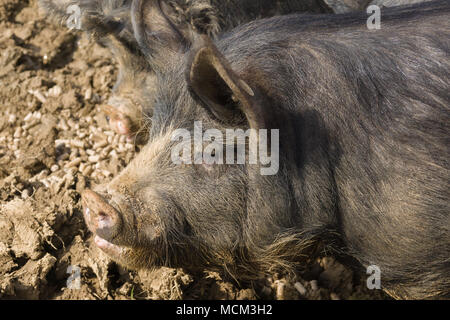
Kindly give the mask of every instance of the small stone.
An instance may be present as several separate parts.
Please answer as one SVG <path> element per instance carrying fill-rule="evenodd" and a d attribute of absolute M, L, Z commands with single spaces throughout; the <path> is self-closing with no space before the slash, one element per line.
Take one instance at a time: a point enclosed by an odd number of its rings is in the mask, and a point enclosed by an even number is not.
<path fill-rule="evenodd" d="M 50 187 L 50 184 L 47 178 L 46 178 L 39 181 L 43 184 L 44 184 L 45 187 L 48 188 Z"/>
<path fill-rule="evenodd" d="M 92 97 L 92 88 L 88 88 L 85 93 L 84 99 L 86 100 L 90 100 Z"/>
<path fill-rule="evenodd" d="M 22 199 L 24 199 L 24 200 L 28 198 L 29 198 L 30 194 L 30 191 L 28 189 L 24 189 L 21 194 Z"/>
<path fill-rule="evenodd" d="M 55 143 L 56 146 L 61 145 L 65 145 L 70 143 L 70 140 L 62 139 L 57 139 L 56 138 Z"/>
<path fill-rule="evenodd" d="M 27 92 L 35 96 L 41 103 L 45 103 L 46 102 L 46 98 L 37 90 L 30 90 Z"/>
<path fill-rule="evenodd" d="M 21 127 L 17 127 L 14 133 L 13 137 L 16 138 L 20 138 L 22 134 L 22 129 Z"/>
<path fill-rule="evenodd" d="M 40 119 L 33 119 L 35 120 L 31 120 L 25 124 L 24 128 L 23 126 L 24 131 L 29 129 L 39 124 L 40 123 Z"/>
<path fill-rule="evenodd" d="M 38 111 L 37 111 L 33 113 L 33 117 L 36 119 L 40 120 L 42 118 L 42 114 Z"/>
<path fill-rule="evenodd" d="M 114 158 L 118 158 L 118 156 L 117 151 L 113 149 L 109 154 L 110 157 Z"/>
<path fill-rule="evenodd" d="M 50 90 L 49 88 L 48 94 L 49 96 L 54 97 L 59 97 L 61 95 L 62 91 L 61 87 L 57 85 L 53 86 Z"/>
<path fill-rule="evenodd" d="M 32 117 L 32 113 L 28 113 L 24 118 L 24 122 L 26 122 L 30 121 Z"/>
<path fill-rule="evenodd" d="M 84 132 L 79 132 L 78 137 L 81 139 L 83 139 L 88 135 Z"/>

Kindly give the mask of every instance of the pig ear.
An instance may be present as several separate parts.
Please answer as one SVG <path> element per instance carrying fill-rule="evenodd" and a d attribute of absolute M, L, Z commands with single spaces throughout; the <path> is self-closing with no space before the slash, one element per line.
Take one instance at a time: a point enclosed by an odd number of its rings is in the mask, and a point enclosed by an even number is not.
<path fill-rule="evenodd" d="M 163 49 L 166 53 L 168 49 L 177 52 L 187 47 L 188 43 L 187 37 L 181 31 L 168 17 L 174 15 L 173 9 L 164 2 L 159 0 L 133 0 L 131 7 L 131 18 L 135 37 L 139 45 L 143 50 L 145 54 L 151 58 L 158 54 L 158 49 Z"/>
<path fill-rule="evenodd" d="M 266 127 L 266 123 L 263 112 L 263 100 L 261 94 L 253 87 L 246 82 L 234 72 L 229 64 L 210 39 L 203 37 L 200 45 L 192 51 L 188 64 L 187 72 L 186 76 L 189 88 L 194 97 L 202 103 L 218 120 L 228 123 L 235 123 L 238 117 L 244 115 L 250 127 L 250 128 L 261 129 Z"/>

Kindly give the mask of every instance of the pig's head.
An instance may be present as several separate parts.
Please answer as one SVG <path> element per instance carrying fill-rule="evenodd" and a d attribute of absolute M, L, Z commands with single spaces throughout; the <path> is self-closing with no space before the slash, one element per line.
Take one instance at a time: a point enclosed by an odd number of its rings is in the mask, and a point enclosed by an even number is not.
<path fill-rule="evenodd" d="M 152 99 L 151 91 L 154 87 L 155 75 L 142 53 L 134 35 L 130 13 L 132 0 L 39 0 L 40 7 L 44 9 L 49 17 L 62 26 L 71 27 L 84 32 L 91 38 L 111 50 L 112 55 L 118 66 L 118 77 L 111 93 L 110 98 L 101 108 L 108 118 L 111 128 L 117 132 L 132 137 L 141 126 L 142 122 L 142 105 L 151 105 Z M 145 96 L 136 92 L 146 92 Z"/>
<path fill-rule="evenodd" d="M 275 267 L 287 267 L 300 256 L 300 252 L 312 244 L 311 238 L 297 232 L 298 223 L 297 210 L 287 172 L 284 138 L 288 130 L 280 130 L 279 170 L 270 175 L 261 174 L 261 164 L 250 163 L 248 156 L 242 164 L 213 164 L 203 161 L 180 164 L 173 160 L 173 150 L 181 151 L 180 143 L 193 153 L 187 157 L 193 161 L 196 157 L 194 143 L 195 128 L 194 121 L 202 121 L 202 133 L 214 128 L 225 137 L 227 128 L 238 129 L 279 129 L 288 126 L 270 91 L 265 87 L 264 78 L 246 68 L 244 64 L 234 63 L 236 71 L 210 40 L 201 38 L 190 53 L 179 61 L 173 61 L 172 66 L 160 79 L 148 143 L 124 171 L 108 184 L 83 193 L 84 216 L 89 229 L 95 234 L 95 243 L 115 261 L 131 268 L 149 268 L 153 266 L 183 267 L 189 270 L 210 269 L 220 269 L 240 278 L 249 278 Z M 176 138 L 177 131 L 194 140 Z M 226 141 L 233 144 L 238 147 L 238 141 Z"/>

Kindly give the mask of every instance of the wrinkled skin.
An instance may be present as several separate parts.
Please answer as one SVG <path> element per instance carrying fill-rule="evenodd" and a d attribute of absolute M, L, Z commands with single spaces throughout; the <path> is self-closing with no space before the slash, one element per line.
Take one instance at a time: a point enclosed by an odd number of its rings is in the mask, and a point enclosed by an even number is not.
<path fill-rule="evenodd" d="M 192 270 L 220 270 L 236 279 L 250 280 L 273 270 L 290 270 L 325 245 L 325 251 L 352 256 L 361 270 L 375 264 L 381 269 L 383 289 L 396 298 L 429 298 L 450 297 L 450 244 L 448 144 L 450 118 L 448 89 L 449 70 L 450 6 L 445 0 L 430 4 L 387 10 L 383 12 L 383 28 L 374 32 L 366 29 L 366 14 L 280 17 L 242 26 L 214 43 L 205 38 L 197 39 L 192 50 L 181 58 L 172 60 L 160 77 L 148 143 L 124 171 L 108 184 L 83 193 L 84 214 L 88 227 L 95 235 L 95 243 L 120 264 L 137 269 L 164 265 Z M 193 122 L 202 120 L 204 129 L 215 128 L 223 132 L 227 128 L 280 129 L 280 168 L 277 174 L 266 177 L 260 174 L 260 165 L 178 165 L 171 161 L 171 150 L 179 142 L 170 140 L 174 130 L 183 128 L 193 132 Z"/>

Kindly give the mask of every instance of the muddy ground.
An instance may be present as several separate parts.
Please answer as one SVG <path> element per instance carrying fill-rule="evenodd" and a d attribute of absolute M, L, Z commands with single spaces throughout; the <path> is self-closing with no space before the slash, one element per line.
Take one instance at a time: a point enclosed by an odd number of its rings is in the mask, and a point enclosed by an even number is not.
<path fill-rule="evenodd" d="M 255 288 L 238 288 L 234 284 L 224 281 L 216 274 L 190 275 L 178 270 L 164 268 L 146 272 L 134 272 L 125 270 L 111 261 L 92 245 L 92 237 L 83 223 L 79 192 L 89 185 L 108 181 L 130 161 L 136 151 L 135 147 L 110 131 L 104 118 L 98 110 L 98 106 L 107 99 L 118 72 L 108 50 L 92 42 L 82 34 L 49 24 L 38 9 L 35 0 L 0 0 L 0 299 L 41 299 L 386 299 L 386 295 L 379 291 L 371 291 L 366 288 L 365 280 L 331 258 L 319 258 L 306 272 L 291 278 L 275 275 L 261 281 Z"/>

